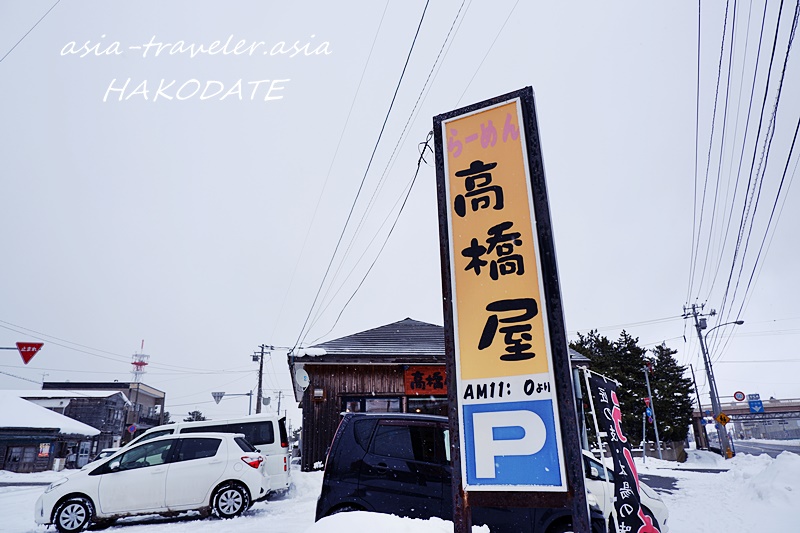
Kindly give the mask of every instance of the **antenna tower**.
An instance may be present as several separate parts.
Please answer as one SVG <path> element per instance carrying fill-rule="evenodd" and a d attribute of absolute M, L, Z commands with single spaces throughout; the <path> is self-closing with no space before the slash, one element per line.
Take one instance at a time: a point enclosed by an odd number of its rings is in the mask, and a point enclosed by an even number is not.
<path fill-rule="evenodd" d="M 149 360 L 150 356 L 143 353 L 141 353 L 143 350 L 144 340 L 142 340 L 140 353 L 135 353 L 132 357 L 132 373 L 134 382 L 141 382 L 141 378 L 145 371 L 145 367 L 149 364 Z"/>

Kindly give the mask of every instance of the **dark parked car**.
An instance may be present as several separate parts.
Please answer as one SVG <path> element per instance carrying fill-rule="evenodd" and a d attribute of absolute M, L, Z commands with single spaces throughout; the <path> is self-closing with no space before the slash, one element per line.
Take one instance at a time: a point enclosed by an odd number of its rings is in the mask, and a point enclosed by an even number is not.
<path fill-rule="evenodd" d="M 451 471 L 449 448 L 448 421 L 446 417 L 428 415 L 389 413 L 345 413 L 341 421 L 328 452 L 321 492 L 317 503 L 316 520 L 338 512 L 362 510 L 416 518 L 438 517 L 448 520 L 452 520 Z M 571 531 L 571 514 L 566 509 L 488 508 L 472 507 L 472 520 L 475 525 L 488 524 L 493 533 L 554 533 Z M 603 516 L 598 508 L 592 508 L 592 533 L 606 533 Z"/>

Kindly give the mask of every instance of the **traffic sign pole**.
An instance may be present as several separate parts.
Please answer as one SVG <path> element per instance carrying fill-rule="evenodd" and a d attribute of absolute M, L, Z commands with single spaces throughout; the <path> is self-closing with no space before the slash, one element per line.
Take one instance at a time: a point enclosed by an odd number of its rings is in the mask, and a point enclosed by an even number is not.
<path fill-rule="evenodd" d="M 658 430 L 657 423 L 656 415 L 654 407 L 654 402 L 651 402 L 651 406 L 647 408 L 652 410 L 653 424 L 654 426 L 656 442 L 659 460 L 663 459 L 662 454 Z M 648 394 L 648 398 L 652 398 L 652 396 L 648 373 L 648 368 L 646 365 L 643 370 L 644 370 L 645 375 Z"/>

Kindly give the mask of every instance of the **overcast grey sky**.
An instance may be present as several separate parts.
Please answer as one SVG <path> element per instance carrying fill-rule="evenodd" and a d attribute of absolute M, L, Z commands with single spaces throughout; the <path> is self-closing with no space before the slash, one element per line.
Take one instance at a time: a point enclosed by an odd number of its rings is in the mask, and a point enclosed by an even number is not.
<path fill-rule="evenodd" d="M 725 2 L 702 3 L 698 174 L 695 182 L 697 2 L 591 2 L 435 1 L 428 7 L 382 138 L 366 171 L 426 2 L 61 2 L 36 26 L 55 1 L 0 1 L 0 58 L 15 47 L 0 63 L 0 181 L 3 262 L 0 268 L 0 346 L 39 339 L 46 345 L 27 367 L 14 351 L 0 351 L 0 388 L 36 388 L 36 380 L 129 380 L 130 358 L 144 340 L 151 364 L 143 381 L 167 392 L 167 409 L 180 416 L 196 408 L 213 417 L 246 413 L 247 398 L 231 398 L 215 406 L 209 392 L 243 393 L 255 387 L 255 365 L 249 357 L 259 344 L 290 346 L 343 336 L 408 317 L 441 325 L 442 317 L 434 167 L 424 163 L 393 233 L 356 295 L 347 303 L 377 256 L 415 172 L 419 150 L 437 114 L 530 85 L 536 96 L 568 333 L 596 328 L 615 339 L 623 327 L 648 347 L 663 341 L 679 351 L 678 361 L 700 367 L 696 336 L 680 315 L 686 302 L 721 310 L 739 224 L 777 16 L 777 4 L 767 10 L 759 74 L 737 198 L 732 201 L 763 6 L 739 1 L 723 164 L 716 186 L 724 94 L 718 100 L 712 156 L 708 156 Z M 800 197 L 791 184 L 797 153 L 792 156 L 773 225 L 752 282 L 745 292 L 788 155 L 798 114 L 798 58 L 790 56 L 744 273 L 735 300 L 732 286 L 725 306 L 746 325 L 714 331 L 729 343 L 715 351 L 717 381 L 722 396 L 738 391 L 798 398 L 800 287 L 796 275 Z M 766 110 L 772 109 L 795 6 L 785 5 Z M 330 273 L 339 275 L 323 289 L 306 329 L 302 330 L 364 175 L 364 186 Z M 223 47 L 231 35 L 230 53 L 240 40 L 255 53 L 171 54 L 167 42 Z M 266 368 L 266 390 L 290 389 L 284 351 L 276 350 Z M 711 160 L 702 226 L 699 217 L 707 160 Z M 720 83 L 727 87 L 727 47 Z M 725 241 L 728 213 L 734 222 Z M 698 371 L 701 393 L 709 389 Z"/>

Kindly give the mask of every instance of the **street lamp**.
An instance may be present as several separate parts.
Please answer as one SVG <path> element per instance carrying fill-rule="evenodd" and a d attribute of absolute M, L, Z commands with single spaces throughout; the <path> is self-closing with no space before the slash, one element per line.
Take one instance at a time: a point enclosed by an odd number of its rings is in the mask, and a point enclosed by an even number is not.
<path fill-rule="evenodd" d="M 744 324 L 744 320 L 739 320 L 725 323 L 718 325 L 708 330 L 705 335 L 701 334 L 701 330 L 707 328 L 705 318 L 701 321 L 696 323 L 702 353 L 709 383 L 712 406 L 715 421 L 721 426 L 721 431 L 718 431 L 720 446 L 720 452 L 723 458 L 728 458 L 727 453 L 729 449 L 727 430 L 724 424 L 720 424 L 718 418 L 722 412 L 712 364 L 710 358 L 707 348 L 707 336 L 714 330 L 727 325 L 740 325 Z"/>

